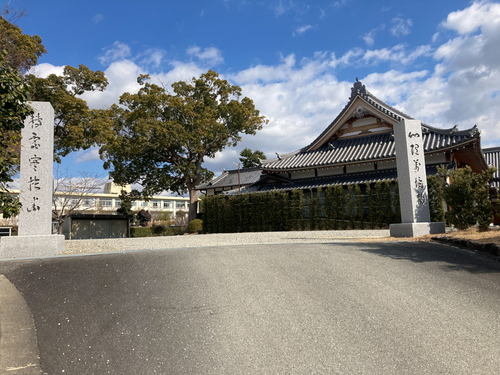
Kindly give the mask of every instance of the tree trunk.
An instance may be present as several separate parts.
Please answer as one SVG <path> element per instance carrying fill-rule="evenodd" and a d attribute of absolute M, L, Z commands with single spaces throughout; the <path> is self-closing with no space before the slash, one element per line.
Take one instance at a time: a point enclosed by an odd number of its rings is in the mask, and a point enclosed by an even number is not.
<path fill-rule="evenodd" d="M 198 210 L 198 200 L 199 192 L 193 188 L 188 188 L 190 198 L 190 202 L 188 214 L 188 223 L 195 219 L 196 219 Z"/>
<path fill-rule="evenodd" d="M 65 220 L 58 220 L 59 223 L 58 228 L 58 234 L 62 234 L 63 226 L 63 224 Z"/>

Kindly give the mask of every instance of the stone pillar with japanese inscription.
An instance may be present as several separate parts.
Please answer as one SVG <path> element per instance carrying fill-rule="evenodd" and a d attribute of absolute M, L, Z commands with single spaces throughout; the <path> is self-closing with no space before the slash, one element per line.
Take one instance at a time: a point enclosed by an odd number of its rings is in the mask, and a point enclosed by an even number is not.
<path fill-rule="evenodd" d="M 426 167 L 421 123 L 419 120 L 403 120 L 394 126 L 394 132 L 397 168 L 402 224 L 390 224 L 390 235 L 396 237 L 413 237 L 427 234 L 444 233 L 445 229 L 444 223 L 431 223 L 430 218 L 429 203 L 427 185 Z"/>
<path fill-rule="evenodd" d="M 20 177 L 20 191 L 19 198 L 22 206 L 18 222 L 18 237 L 2 237 L 0 244 L 0 258 L 6 259 L 15 258 L 25 258 L 56 255 L 64 250 L 64 235 L 52 235 L 53 161 L 54 111 L 50 103 L 46 102 L 29 102 L 35 113 L 26 119 L 22 131 Z"/>

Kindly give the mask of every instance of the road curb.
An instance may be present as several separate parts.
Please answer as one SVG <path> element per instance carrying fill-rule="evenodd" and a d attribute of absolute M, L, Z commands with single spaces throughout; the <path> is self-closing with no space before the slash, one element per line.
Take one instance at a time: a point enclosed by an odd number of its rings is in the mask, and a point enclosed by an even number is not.
<path fill-rule="evenodd" d="M 4 275 L 0 275 L 0 373 L 7 375 L 30 375 L 34 374 L 41 375 L 41 370 L 39 360 L 39 354 L 35 329 L 34 322 L 26 302 L 22 296 L 8 279 Z"/>
<path fill-rule="evenodd" d="M 431 238 L 433 240 L 442 242 L 476 251 L 489 254 L 499 258 L 500 255 L 500 245 L 493 243 L 482 243 L 477 241 L 473 241 L 457 238 L 453 238 L 445 236 L 436 236 Z"/>

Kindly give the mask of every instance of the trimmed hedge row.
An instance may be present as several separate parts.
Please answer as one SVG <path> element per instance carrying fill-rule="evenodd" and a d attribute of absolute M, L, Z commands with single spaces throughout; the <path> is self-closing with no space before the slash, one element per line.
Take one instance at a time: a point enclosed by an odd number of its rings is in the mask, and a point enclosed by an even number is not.
<path fill-rule="evenodd" d="M 151 227 L 134 227 L 130 228 L 130 233 L 131 237 L 142 237 L 163 236 L 169 236 L 180 235 L 184 233 L 183 229 L 179 227 L 168 227 L 161 225 L 154 225 Z"/>
<path fill-rule="evenodd" d="M 357 229 L 386 227 L 391 223 L 400 223 L 400 210 L 397 183 L 386 181 L 381 181 L 374 184 L 362 185 L 334 186 L 305 193 L 300 190 L 285 192 L 276 191 L 265 193 L 242 194 L 234 196 L 217 195 L 204 198 L 202 207 L 203 213 L 203 229 L 205 233 L 263 231 L 315 230 L 328 229 Z"/>

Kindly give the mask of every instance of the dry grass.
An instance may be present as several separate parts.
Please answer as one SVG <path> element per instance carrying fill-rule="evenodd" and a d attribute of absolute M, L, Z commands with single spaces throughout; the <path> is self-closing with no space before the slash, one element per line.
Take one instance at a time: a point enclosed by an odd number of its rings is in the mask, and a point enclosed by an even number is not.
<path fill-rule="evenodd" d="M 449 238 L 457 238 L 485 243 L 491 243 L 500 244 L 500 228 L 495 227 L 488 230 L 489 231 L 482 232 L 475 228 L 471 228 L 467 230 L 459 231 L 454 231 L 450 233 L 444 234 L 438 236 L 445 236 Z M 356 239 L 356 241 L 369 242 L 376 242 L 399 241 L 430 241 L 434 237 L 438 235 L 427 235 L 418 237 L 399 238 L 391 237 L 379 238 L 375 239 L 371 238 L 361 239 Z"/>

